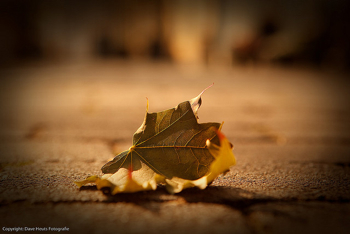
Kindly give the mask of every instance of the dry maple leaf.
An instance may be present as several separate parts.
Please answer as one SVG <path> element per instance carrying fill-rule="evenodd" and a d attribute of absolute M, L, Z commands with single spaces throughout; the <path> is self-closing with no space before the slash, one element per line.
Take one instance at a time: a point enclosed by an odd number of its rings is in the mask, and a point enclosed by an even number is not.
<path fill-rule="evenodd" d="M 231 149 L 232 146 L 220 131 L 222 125 L 218 123 L 207 123 L 199 124 L 197 120 L 197 111 L 201 104 L 201 96 L 206 89 L 196 97 L 189 101 L 183 102 L 174 108 L 160 112 L 154 113 L 148 113 L 148 99 L 146 115 L 143 123 L 133 136 L 133 146 L 118 155 L 112 160 L 102 167 L 102 172 L 106 174 L 101 178 L 94 176 L 77 183 L 78 187 L 87 183 L 94 182 L 98 188 L 106 187 L 110 187 L 113 194 L 121 192 L 133 192 L 145 190 L 156 189 L 157 183 L 166 183 L 168 191 L 172 193 L 179 192 L 184 188 L 196 186 L 203 188 L 220 174 L 228 170 L 230 166 L 235 164 L 235 159 Z"/>

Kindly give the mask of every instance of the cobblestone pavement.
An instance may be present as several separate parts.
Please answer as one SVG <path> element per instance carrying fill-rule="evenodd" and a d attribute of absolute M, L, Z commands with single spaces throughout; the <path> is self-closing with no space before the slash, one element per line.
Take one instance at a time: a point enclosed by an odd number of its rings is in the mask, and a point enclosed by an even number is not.
<path fill-rule="evenodd" d="M 17 68 L 1 70 L 0 162 L 0 225 L 3 232 L 15 227 L 26 228 L 59 228 L 68 227 L 70 233 L 284 233 L 348 233 L 350 225 L 350 136 L 349 83 L 346 76 L 335 72 L 266 66 L 190 68 L 161 62 L 96 61 L 87 63 L 70 65 L 32 64 Z M 100 167 L 117 153 L 130 147 L 132 135 L 143 121 L 147 97 L 150 103 L 150 113 L 170 108 L 181 102 L 196 96 L 206 87 L 214 82 L 214 86 L 205 92 L 199 115 L 199 122 L 224 121 L 223 131 L 233 144 L 237 163 L 225 176 L 220 176 L 206 190 L 190 189 L 174 195 L 168 194 L 162 187 L 155 191 L 107 196 L 91 185 L 78 190 L 73 182 L 94 174 L 101 174 Z"/>

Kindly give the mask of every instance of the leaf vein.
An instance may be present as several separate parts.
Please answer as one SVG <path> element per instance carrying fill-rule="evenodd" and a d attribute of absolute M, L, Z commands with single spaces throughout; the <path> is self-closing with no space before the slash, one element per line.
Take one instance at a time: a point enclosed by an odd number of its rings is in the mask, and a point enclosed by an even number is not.
<path fill-rule="evenodd" d="M 117 171 L 123 166 L 127 159 L 130 153 L 130 151 L 124 158 L 123 162 L 121 164 L 118 168 Z"/>
<path fill-rule="evenodd" d="M 210 128 L 209 126 L 208 128 L 202 129 L 196 133 L 194 134 L 193 135 L 186 143 L 186 145 L 185 143 L 186 147 L 193 138 L 201 133 L 206 130 Z"/>
<path fill-rule="evenodd" d="M 178 139 L 182 136 L 185 131 L 181 131 L 179 135 L 175 140 L 174 142 L 174 146 L 176 146 L 176 143 Z"/>
<path fill-rule="evenodd" d="M 166 115 L 163 115 L 161 119 L 158 124 L 157 128 L 158 128 L 156 132 L 159 132 L 160 130 L 160 126 Z"/>
<path fill-rule="evenodd" d="M 174 149 L 178 159 L 178 162 L 181 163 L 180 156 L 177 151 L 177 148 L 175 146 Z"/>
<path fill-rule="evenodd" d="M 135 149 L 134 151 L 143 161 L 157 173 L 161 175 L 162 175 L 164 174 L 159 171 L 152 165 L 143 157 L 141 156 L 143 155 L 139 154 Z"/>
<path fill-rule="evenodd" d="M 193 151 L 191 150 L 193 149 L 190 149 L 193 156 L 197 161 L 197 175 L 199 175 L 199 169 L 200 161 L 198 159 L 195 155 Z"/>
<path fill-rule="evenodd" d="M 165 128 L 161 131 L 152 136 L 151 137 L 136 145 L 135 146 L 142 144 L 157 136 L 168 129 L 169 128 L 177 122 L 190 111 L 188 110 L 176 120 L 167 127 Z"/>

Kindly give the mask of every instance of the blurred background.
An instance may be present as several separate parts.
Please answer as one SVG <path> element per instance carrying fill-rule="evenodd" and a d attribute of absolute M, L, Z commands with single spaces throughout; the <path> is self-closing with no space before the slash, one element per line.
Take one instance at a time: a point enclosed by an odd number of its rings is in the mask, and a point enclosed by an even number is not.
<path fill-rule="evenodd" d="M 103 1 L 35 0 L 31 1 L 21 0 L 16 1 L 2 0 L 0 4 L 0 61 L 3 67 L 15 65 L 24 61 L 35 60 L 54 62 L 79 62 L 98 58 L 143 59 L 161 59 L 183 64 L 223 64 L 229 66 L 237 64 L 264 63 L 304 64 L 341 69 L 348 69 L 350 62 L 349 3 L 345 0 L 269 0 L 265 1 L 253 0 L 244 1 L 214 0 L 172 1 L 168 0 L 128 1 Z"/>
<path fill-rule="evenodd" d="M 145 96 L 150 99 L 150 113 L 170 108 L 197 95 L 206 87 L 214 82 L 215 86 L 205 93 L 200 113 L 200 122 L 214 121 L 218 122 L 225 121 L 224 131 L 230 140 L 242 146 L 236 151 L 243 156 L 249 153 L 240 151 L 245 144 L 249 148 L 251 144 L 293 145 L 316 142 L 318 147 L 327 143 L 345 146 L 349 145 L 349 135 L 348 74 L 350 62 L 349 3 L 344 0 L 298 0 L 292 1 L 274 0 L 260 1 L 196 0 L 102 1 L 36 0 L 1 0 L 0 5 L 0 106 L 0 139 L 9 160 L 27 155 L 22 146 L 8 147 L 10 142 L 24 143 L 29 142 L 55 143 L 70 142 L 99 142 L 109 149 L 110 154 L 102 156 L 103 162 L 128 146 L 132 135 L 142 122 L 145 108 Z M 314 155 L 328 157 L 327 150 Z M 288 155 L 292 150 L 286 150 L 281 156 Z M 30 150 L 42 148 L 40 144 Z M 53 147 L 52 152 L 59 151 Z"/>

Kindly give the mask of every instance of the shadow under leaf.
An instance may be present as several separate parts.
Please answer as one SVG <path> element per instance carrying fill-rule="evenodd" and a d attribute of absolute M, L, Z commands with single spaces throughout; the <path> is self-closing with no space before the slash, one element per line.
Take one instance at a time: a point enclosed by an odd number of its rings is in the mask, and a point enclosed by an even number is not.
<path fill-rule="evenodd" d="M 261 195 L 238 188 L 227 187 L 223 186 L 210 186 L 203 190 L 196 188 L 190 188 L 176 194 L 170 194 L 166 191 L 165 186 L 158 186 L 157 190 L 153 191 L 144 191 L 133 193 L 120 193 L 115 195 L 111 195 L 109 189 L 101 190 L 107 196 L 107 200 L 103 201 L 106 203 L 116 203 L 121 202 L 132 203 L 152 211 L 157 212 L 160 208 L 161 203 L 173 201 L 174 202 L 178 201 L 190 203 L 197 203 L 220 204 L 228 206 L 234 209 L 240 210 L 243 213 L 249 213 L 249 207 L 258 204 L 281 201 L 282 200 Z M 96 186 L 83 186 L 85 190 L 97 190 Z"/>

